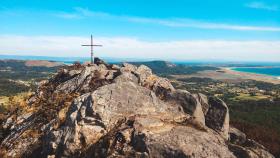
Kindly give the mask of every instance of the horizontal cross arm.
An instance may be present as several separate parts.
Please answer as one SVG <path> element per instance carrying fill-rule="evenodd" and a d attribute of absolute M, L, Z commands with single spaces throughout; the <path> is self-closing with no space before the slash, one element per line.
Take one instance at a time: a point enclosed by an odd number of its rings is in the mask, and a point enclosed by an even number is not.
<path fill-rule="evenodd" d="M 84 46 L 98 46 L 102 47 L 102 45 L 81 45 Z"/>

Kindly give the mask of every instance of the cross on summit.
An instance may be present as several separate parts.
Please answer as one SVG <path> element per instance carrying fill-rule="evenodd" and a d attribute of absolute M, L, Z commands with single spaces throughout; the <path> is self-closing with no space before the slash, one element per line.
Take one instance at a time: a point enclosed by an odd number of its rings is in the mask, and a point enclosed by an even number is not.
<path fill-rule="evenodd" d="M 90 46 L 91 48 L 91 64 L 94 64 L 94 60 L 93 47 L 102 47 L 102 45 L 94 45 L 93 42 L 93 38 L 91 34 L 91 43 L 87 45 L 81 45 L 84 46 Z"/>

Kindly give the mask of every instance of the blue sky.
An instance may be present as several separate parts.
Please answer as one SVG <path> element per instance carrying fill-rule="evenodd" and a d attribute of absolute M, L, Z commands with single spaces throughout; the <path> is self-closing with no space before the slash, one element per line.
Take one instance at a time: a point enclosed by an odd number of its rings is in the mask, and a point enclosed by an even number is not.
<path fill-rule="evenodd" d="M 229 60 L 258 60 L 276 61 L 280 59 L 280 0 L 253 1 L 249 0 L 233 0 L 229 1 L 219 0 L 175 0 L 171 1 L 155 0 L 117 0 L 46 0 L 42 1 L 38 0 L 0 0 L 0 54 L 70 56 L 88 56 L 87 49 L 80 47 L 80 44 L 88 41 L 87 37 L 92 33 L 95 38 L 95 42 L 104 44 L 104 48 L 98 48 L 95 53 L 101 56 L 143 58 L 144 57 L 165 59 L 200 60 L 198 59 Z"/>

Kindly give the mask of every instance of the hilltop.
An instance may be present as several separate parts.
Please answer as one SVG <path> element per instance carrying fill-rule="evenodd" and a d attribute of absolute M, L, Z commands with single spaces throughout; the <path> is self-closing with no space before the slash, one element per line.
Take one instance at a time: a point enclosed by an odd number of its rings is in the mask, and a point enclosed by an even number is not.
<path fill-rule="evenodd" d="M 96 59 L 96 64 L 88 65 L 75 64 L 70 66 L 64 66 L 51 78 L 41 82 L 37 90 L 24 102 L 25 106 L 21 110 L 17 109 L 2 121 L 1 130 L 3 136 L 1 140 L 1 157 L 8 157 L 135 157 L 211 157 L 232 158 L 237 157 L 262 158 L 273 157 L 263 146 L 253 140 L 247 139 L 245 134 L 229 125 L 229 110 L 225 102 L 216 97 L 208 97 L 200 93 L 191 93 L 185 90 L 175 89 L 168 79 L 155 75 L 150 68 L 144 65 L 137 66 L 126 63 L 120 66 L 107 64 L 100 60 Z"/>
<path fill-rule="evenodd" d="M 33 67 L 56 67 L 64 65 L 63 63 L 50 61 L 36 60 L 27 60 L 25 63 L 26 66 Z"/>
<path fill-rule="evenodd" d="M 175 64 L 171 62 L 166 61 L 162 61 L 159 60 L 157 61 L 136 62 L 128 62 L 136 66 L 145 65 L 152 69 L 154 73 L 155 73 L 161 76 L 180 75 L 185 75 L 194 74 L 201 71 L 212 70 L 219 70 L 219 68 L 213 66 L 209 66 L 203 65 L 205 66 L 199 65 L 191 65 Z"/>

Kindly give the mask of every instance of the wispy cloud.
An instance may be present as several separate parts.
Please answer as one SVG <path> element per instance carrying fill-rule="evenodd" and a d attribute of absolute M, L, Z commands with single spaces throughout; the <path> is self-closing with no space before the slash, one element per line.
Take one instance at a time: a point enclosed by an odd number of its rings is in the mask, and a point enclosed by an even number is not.
<path fill-rule="evenodd" d="M 60 12 L 62 13 L 58 13 L 54 14 L 55 16 L 66 19 L 79 19 L 82 17 L 78 14 L 74 13 L 70 13 Z"/>
<path fill-rule="evenodd" d="M 75 19 L 80 18 L 78 19 L 93 18 L 100 18 L 110 20 L 114 19 L 115 20 L 119 20 L 136 23 L 150 24 L 154 24 L 168 27 L 187 28 L 211 29 L 216 29 L 216 30 L 220 29 L 227 30 L 248 31 L 263 31 L 280 32 L 280 27 L 258 26 L 242 25 L 223 23 L 211 22 L 207 22 L 199 20 L 193 19 L 166 18 L 164 19 L 152 18 L 140 17 L 121 15 L 115 15 L 107 13 L 101 12 L 95 12 L 85 8 L 74 8 L 74 11 L 71 13 L 56 13 L 56 16 L 59 17 L 67 19 Z"/>
<path fill-rule="evenodd" d="M 151 23 L 158 24 L 171 27 L 187 27 L 205 29 L 220 29 L 229 30 L 248 31 L 280 31 L 280 27 L 276 27 L 258 26 L 254 26 L 240 25 L 221 23 L 217 23 L 205 22 L 197 20 L 189 19 L 174 19 L 164 20 L 158 19 L 142 18 L 131 17 L 127 18 L 127 20 L 135 22 L 144 23 Z"/>
<path fill-rule="evenodd" d="M 216 60 L 220 59 L 227 60 L 234 60 L 238 61 L 242 60 L 251 61 L 280 61 L 280 41 L 238 41 L 216 40 L 176 40 L 152 42 L 126 37 L 114 37 L 110 38 L 106 37 L 94 37 L 94 42 L 98 44 L 103 44 L 103 47 L 95 50 L 96 55 L 103 56 L 125 58 L 153 58 L 167 60 L 173 59 L 182 60 Z M 65 36 L 0 36 L 0 54 L 31 55 L 37 55 L 37 53 L 46 56 L 57 56 L 58 54 L 61 56 L 89 56 L 89 49 L 79 46 L 90 41 L 87 37 Z"/>
<path fill-rule="evenodd" d="M 75 7 L 73 12 L 56 12 L 51 15 L 53 15 L 61 18 L 70 19 L 81 19 L 93 17 L 108 17 L 106 18 L 114 17 L 118 17 L 120 16 L 116 16 L 102 12 L 94 12 L 90 10 L 85 8 Z"/>
<path fill-rule="evenodd" d="M 263 2 L 257 1 L 253 2 L 251 2 L 246 4 L 245 6 L 249 8 L 258 9 L 273 11 L 278 11 L 279 9 L 280 8 L 276 5 L 273 5 L 267 4 Z"/>

